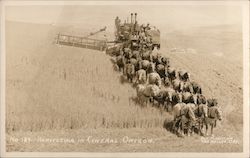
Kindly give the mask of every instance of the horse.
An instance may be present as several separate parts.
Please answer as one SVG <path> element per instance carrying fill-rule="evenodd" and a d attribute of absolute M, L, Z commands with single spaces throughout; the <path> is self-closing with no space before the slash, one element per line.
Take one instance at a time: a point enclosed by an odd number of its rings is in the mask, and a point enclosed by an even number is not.
<path fill-rule="evenodd" d="M 143 70 L 147 71 L 150 63 L 150 61 L 146 60 L 140 60 L 139 63 L 139 69 L 145 69 Z"/>
<path fill-rule="evenodd" d="M 154 97 L 154 101 L 155 100 L 159 103 L 157 104 L 163 108 L 168 110 L 168 105 L 171 103 L 172 99 L 173 92 L 174 93 L 176 92 L 171 88 L 167 87 L 169 88 L 167 88 L 163 86 L 161 86 L 160 89 L 160 91 L 158 95 Z"/>
<path fill-rule="evenodd" d="M 193 87 L 191 83 L 187 81 L 185 82 L 183 82 L 183 92 L 187 92 L 194 93 Z"/>
<path fill-rule="evenodd" d="M 155 85 L 148 85 L 138 84 L 136 88 L 137 94 L 137 95 L 139 102 L 143 104 L 146 103 L 146 105 L 148 105 L 148 101 L 153 100 L 153 97 L 158 96 L 160 91 L 159 87 Z"/>
<path fill-rule="evenodd" d="M 162 55 L 159 53 L 158 53 L 152 57 L 153 59 L 153 61 L 156 65 L 161 64 L 162 64 Z"/>
<path fill-rule="evenodd" d="M 202 90 L 201 86 L 197 83 L 193 81 L 192 83 L 191 81 L 191 84 L 193 88 L 194 93 L 197 94 L 202 94 Z"/>
<path fill-rule="evenodd" d="M 120 55 L 116 57 L 116 65 L 118 66 L 119 70 L 119 71 L 124 73 L 124 70 L 126 62 L 125 57 L 122 55 Z"/>
<path fill-rule="evenodd" d="M 147 73 L 147 74 L 155 72 L 155 64 L 152 62 L 150 62 L 146 71 Z"/>
<path fill-rule="evenodd" d="M 184 103 L 188 103 L 193 102 L 191 103 L 197 104 L 197 101 L 198 95 L 190 93 L 191 92 L 183 92 L 182 95 L 182 100 Z"/>
<path fill-rule="evenodd" d="M 152 55 L 152 58 L 151 58 L 154 63 L 156 63 L 156 65 L 159 63 L 161 63 L 161 57 L 160 59 L 161 55 L 160 53 L 152 53 L 151 57 Z"/>
<path fill-rule="evenodd" d="M 184 136 L 184 129 L 186 128 L 186 124 L 188 124 L 187 126 L 189 130 L 190 125 L 189 124 L 194 121 L 196 120 L 193 109 L 195 105 L 193 104 L 189 104 L 181 103 L 180 100 L 179 95 L 174 95 L 173 98 L 172 112 L 174 116 L 173 124 L 172 129 L 176 132 L 182 137 Z"/>
<path fill-rule="evenodd" d="M 163 78 L 163 82 L 166 87 L 172 87 L 171 81 L 170 81 L 168 77 L 167 76 L 164 80 Z"/>
<path fill-rule="evenodd" d="M 177 78 L 173 80 L 172 81 L 173 89 L 177 92 L 182 92 L 183 90 L 183 82 Z"/>
<path fill-rule="evenodd" d="M 145 84 L 138 84 L 136 87 L 137 96 L 138 100 L 139 103 L 143 105 L 146 104 L 147 106 L 148 102 L 148 97 L 151 97 L 149 96 L 151 95 L 146 93 L 146 88 Z"/>
<path fill-rule="evenodd" d="M 190 81 L 190 73 L 186 71 L 180 71 L 178 72 L 179 78 L 183 81 Z"/>
<path fill-rule="evenodd" d="M 145 51 L 147 52 L 143 52 L 141 55 L 142 60 L 145 60 L 152 61 L 152 57 L 149 51 Z"/>
<path fill-rule="evenodd" d="M 167 87 L 166 90 L 167 94 L 166 92 L 166 102 L 167 108 L 166 106 L 164 107 L 168 109 L 167 110 L 167 111 L 171 111 L 172 110 L 168 108 L 172 107 L 169 105 L 171 105 L 173 100 L 172 101 L 173 97 L 173 96 L 178 95 L 178 96 L 180 100 L 181 103 L 182 98 L 181 100 L 182 97 L 177 93 L 176 93 L 174 89 L 170 87 Z"/>
<path fill-rule="evenodd" d="M 158 64 L 156 67 L 156 71 L 160 76 L 161 78 L 165 79 L 166 75 L 165 70 L 165 66 L 162 64 Z"/>
<path fill-rule="evenodd" d="M 138 71 L 139 69 L 139 63 L 137 59 L 133 57 L 130 59 L 130 63 L 134 65 L 135 69 L 135 71 Z"/>
<path fill-rule="evenodd" d="M 140 52 L 139 51 L 135 51 L 135 49 L 132 53 L 132 58 L 134 58 L 138 60 L 140 56 Z"/>
<path fill-rule="evenodd" d="M 185 115 L 184 119 L 183 117 L 181 121 L 181 126 L 183 131 L 186 130 L 187 130 L 188 137 L 191 134 L 189 133 L 193 134 L 194 129 L 193 127 L 195 126 L 196 120 L 194 113 L 194 112 L 196 108 L 196 97 L 193 95 L 189 93 L 185 93 L 181 96 L 183 97 L 182 99 L 185 104 L 186 104 L 186 108 L 183 109 L 185 114 L 186 113 L 189 112 L 189 115 Z"/>
<path fill-rule="evenodd" d="M 194 124 L 192 128 L 192 133 L 196 127 L 197 128 L 200 135 L 204 135 L 203 130 L 202 132 L 204 125 L 205 119 L 206 119 L 208 115 L 207 116 L 208 111 L 208 107 L 206 103 L 207 103 L 205 96 L 201 95 L 202 94 L 196 95 L 197 94 L 193 95 L 195 94 L 192 95 L 197 96 L 197 102 L 196 107 L 194 111 L 195 115 L 197 119 L 196 123 Z"/>
<path fill-rule="evenodd" d="M 125 69 L 125 73 L 127 77 L 128 81 L 132 83 L 133 81 L 133 79 L 135 75 L 135 68 L 133 64 L 129 62 L 130 63 L 126 64 Z"/>
<path fill-rule="evenodd" d="M 184 110 L 184 114 L 186 109 L 186 113 L 185 118 L 182 119 L 181 126 L 183 131 L 186 130 L 187 130 L 187 133 L 189 137 L 191 133 L 192 135 L 194 131 L 195 122 L 196 124 L 197 120 L 194 112 L 196 108 L 196 104 L 195 106 L 194 102 L 189 102 L 191 103 L 186 104 L 186 108 L 182 110 Z"/>
<path fill-rule="evenodd" d="M 165 68 L 165 75 L 169 78 L 171 82 L 177 78 L 176 71 L 174 68 L 166 67 Z"/>
<path fill-rule="evenodd" d="M 211 129 L 211 134 L 213 137 L 213 128 L 217 126 L 216 125 L 217 120 L 220 120 L 221 122 L 222 118 L 222 113 L 219 109 L 217 105 L 217 103 L 215 99 L 214 102 L 211 103 L 211 105 L 208 105 L 208 116 L 205 120 L 206 131 L 206 135 L 208 135 L 208 129 L 210 125 Z"/>
<path fill-rule="evenodd" d="M 197 118 L 198 127 L 198 131 L 200 135 L 204 135 L 203 130 L 203 126 L 204 128 L 205 121 L 208 116 L 208 108 L 207 104 L 201 103 L 202 104 L 198 104 L 197 107 L 194 112 L 195 112 L 195 114 Z"/>
<path fill-rule="evenodd" d="M 163 62 L 161 62 L 164 66 L 169 67 L 170 67 L 170 59 L 166 57 L 162 57 L 161 61 Z"/>
<path fill-rule="evenodd" d="M 149 74 L 148 75 L 147 80 L 149 84 L 155 84 L 159 86 L 160 88 L 161 84 L 161 79 L 158 73 L 157 72 L 153 72 Z"/>
<path fill-rule="evenodd" d="M 135 83 L 138 84 L 145 84 L 147 82 L 146 71 L 143 69 L 141 69 L 137 71 L 136 74 L 136 79 Z"/>
<path fill-rule="evenodd" d="M 132 58 L 132 54 L 133 56 L 131 49 L 129 48 L 124 48 L 124 55 L 126 59 L 128 59 Z"/>
<path fill-rule="evenodd" d="M 165 88 L 160 88 L 159 94 L 158 95 L 153 97 L 154 100 L 157 101 L 159 107 L 164 107 L 167 95 L 167 90 L 166 92 Z"/>

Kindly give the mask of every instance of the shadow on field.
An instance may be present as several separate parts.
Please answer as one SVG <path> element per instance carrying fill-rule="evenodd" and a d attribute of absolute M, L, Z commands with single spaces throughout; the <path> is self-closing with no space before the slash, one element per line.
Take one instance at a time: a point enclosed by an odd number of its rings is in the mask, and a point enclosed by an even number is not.
<path fill-rule="evenodd" d="M 127 83 L 127 81 L 124 75 L 120 75 L 120 76 L 119 80 L 121 84 L 123 84 Z"/>
<path fill-rule="evenodd" d="M 141 103 L 140 102 L 137 96 L 132 96 L 134 97 L 130 97 L 129 100 L 133 102 L 134 105 L 139 106 L 143 108 L 147 107 L 148 106 L 144 105 Z"/>
<path fill-rule="evenodd" d="M 135 81 L 130 82 L 125 75 L 121 73 L 121 74 L 119 78 L 120 83 L 123 84 L 129 84 L 134 88 L 136 88 L 136 86 L 133 82 Z"/>
<path fill-rule="evenodd" d="M 184 137 L 182 136 L 181 135 L 181 134 L 175 131 L 174 128 L 177 128 L 178 128 L 178 124 L 180 123 L 176 123 L 175 127 L 173 125 L 173 120 L 170 118 L 166 118 L 168 119 L 165 119 L 163 127 L 165 129 L 173 134 L 177 135 L 179 137 Z M 199 129 L 198 128 L 194 128 L 193 130 L 194 134 L 199 134 Z M 184 133 L 187 134 L 188 130 L 187 132 L 187 129 L 184 129 Z"/>
<path fill-rule="evenodd" d="M 164 122 L 163 127 L 165 129 L 173 134 L 176 134 L 173 129 L 173 122 L 171 118 L 169 117 L 170 118 L 166 118 Z"/>
<path fill-rule="evenodd" d="M 114 57 L 113 59 L 111 56 L 110 60 L 112 64 L 116 65 L 116 61 Z"/>

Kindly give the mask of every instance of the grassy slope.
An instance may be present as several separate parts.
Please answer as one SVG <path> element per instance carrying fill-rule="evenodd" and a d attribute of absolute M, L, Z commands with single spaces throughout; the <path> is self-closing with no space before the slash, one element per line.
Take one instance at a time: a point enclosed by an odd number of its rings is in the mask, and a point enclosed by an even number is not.
<path fill-rule="evenodd" d="M 9 22 L 7 26 L 7 47 L 7 102 L 7 129 L 15 132 L 10 132 L 7 137 L 11 136 L 15 136 L 19 137 L 26 136 L 34 137 L 39 136 L 48 137 L 52 136 L 59 137 L 84 137 L 90 134 L 99 137 L 103 135 L 111 137 L 120 137 L 125 136 L 138 137 L 155 138 L 157 142 L 153 145 L 151 144 L 143 145 L 139 144 L 135 145 L 128 145 L 124 144 L 114 145 L 105 144 L 99 145 L 80 144 L 76 145 L 63 144 L 59 145 L 53 144 L 48 145 L 32 144 L 13 144 L 8 141 L 10 151 L 51 151 L 53 146 L 55 151 L 131 151 L 138 151 L 240 151 L 243 145 L 225 145 L 221 144 L 211 145 L 205 145 L 201 143 L 199 137 L 186 138 L 183 140 L 170 133 L 165 131 L 162 127 L 164 119 L 169 115 L 154 108 L 142 108 L 129 101 L 130 97 L 135 95 L 135 91 L 127 84 L 121 85 L 119 81 L 119 75 L 112 70 L 112 65 L 108 56 L 96 51 L 67 47 L 58 47 L 51 42 L 58 28 L 53 28 L 52 26 L 15 23 Z M 230 59 L 220 58 L 209 55 L 209 51 L 197 55 L 191 54 L 168 54 L 174 66 L 180 68 L 184 67 L 191 72 L 193 78 L 201 84 L 207 96 L 217 96 L 220 104 L 224 112 L 225 119 L 215 131 L 218 136 L 222 136 L 226 133 L 242 143 L 242 83 L 241 79 L 242 71 L 242 67 L 239 63 L 235 63 Z M 28 132 L 41 130 L 45 132 Z M 166 52 L 164 45 L 161 51 Z M 72 129 L 73 130 L 62 130 L 60 129 Z M 190 146 L 190 141 L 194 142 Z"/>

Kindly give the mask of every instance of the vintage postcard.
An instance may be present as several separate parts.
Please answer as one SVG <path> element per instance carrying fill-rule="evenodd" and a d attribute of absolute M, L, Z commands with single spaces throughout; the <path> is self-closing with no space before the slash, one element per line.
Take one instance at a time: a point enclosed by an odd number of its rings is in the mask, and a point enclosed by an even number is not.
<path fill-rule="evenodd" d="M 71 1 L 1 1 L 1 8 L 1 157 L 249 157 L 249 1 Z"/>

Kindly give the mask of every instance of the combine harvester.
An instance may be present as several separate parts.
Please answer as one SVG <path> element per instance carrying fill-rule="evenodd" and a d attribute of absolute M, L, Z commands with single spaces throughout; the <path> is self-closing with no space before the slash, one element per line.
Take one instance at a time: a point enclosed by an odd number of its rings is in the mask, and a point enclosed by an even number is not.
<path fill-rule="evenodd" d="M 154 49 L 160 49 L 160 31 L 155 27 L 148 25 L 139 25 L 137 19 L 137 13 L 131 13 L 131 18 L 126 20 L 122 23 L 118 16 L 115 19 L 115 39 L 112 41 L 89 38 L 91 36 L 106 30 L 106 27 L 84 37 L 73 36 L 61 34 L 58 34 L 57 39 L 57 44 L 91 49 L 105 51 L 107 55 L 114 56 L 116 57 L 114 61 L 117 70 L 121 71 L 126 78 L 128 82 L 132 83 L 136 73 L 141 70 L 145 72 L 143 76 L 149 77 L 137 85 L 141 87 L 143 93 L 146 88 L 150 92 L 139 96 L 147 97 L 154 105 L 154 101 L 157 101 L 160 108 L 160 103 L 168 112 L 168 108 L 173 102 L 173 97 L 178 108 L 179 108 L 177 103 L 181 101 L 186 104 L 190 104 L 186 110 L 188 115 L 192 120 L 196 120 L 194 112 L 191 106 L 201 104 L 206 105 L 207 102 L 211 107 L 210 114 L 213 112 L 214 116 L 210 115 L 209 118 L 214 122 L 211 126 L 211 135 L 217 119 L 221 120 L 221 116 L 220 112 L 217 108 L 217 99 L 211 98 L 208 102 L 202 94 L 202 89 L 198 83 L 191 81 L 189 72 L 185 71 L 178 71 L 175 69 L 170 67 L 170 63 L 169 58 L 163 56 L 159 53 L 152 55 Z M 184 136 L 184 130 L 192 133 L 195 128 L 202 133 L 201 122 L 204 123 L 203 115 L 196 117 L 199 117 L 198 121 L 192 123 L 192 124 L 185 119 L 182 120 L 182 115 L 173 120 L 173 128 L 178 132 L 181 124 L 182 131 L 181 136 Z M 173 87 L 167 93 L 165 97 L 160 93 L 162 85 L 166 88 Z M 186 53 L 185 49 L 181 50 L 174 48 L 169 52 L 181 52 Z M 169 99 L 166 99 L 168 93 L 172 93 Z M 206 106 L 202 106 L 198 109 L 202 107 L 206 108 Z M 175 94 L 175 97 L 171 96 Z"/>
<path fill-rule="evenodd" d="M 121 23 L 120 19 L 116 16 L 115 23 L 115 39 L 110 41 L 101 39 L 95 39 L 90 37 L 101 32 L 105 32 L 106 31 L 106 27 L 82 37 L 78 36 L 68 35 L 59 33 L 56 38 L 56 44 L 63 45 L 71 46 L 97 50 L 102 51 L 106 51 L 107 54 L 112 55 L 122 47 L 123 47 L 129 44 L 132 44 L 132 49 L 134 50 L 139 49 L 138 45 L 139 41 L 137 34 L 140 30 L 142 28 L 148 27 L 149 23 L 147 26 L 143 25 L 139 25 L 137 19 L 136 20 L 137 14 L 137 13 L 133 14 L 132 12 L 131 15 L 131 19 L 129 23 L 129 19 L 123 23 Z M 149 30 L 148 29 L 147 34 L 151 36 L 152 42 L 152 51 L 155 47 L 160 50 L 160 31 L 154 27 L 151 27 L 153 28 Z M 133 15 L 135 15 L 134 17 L 133 19 Z"/>

